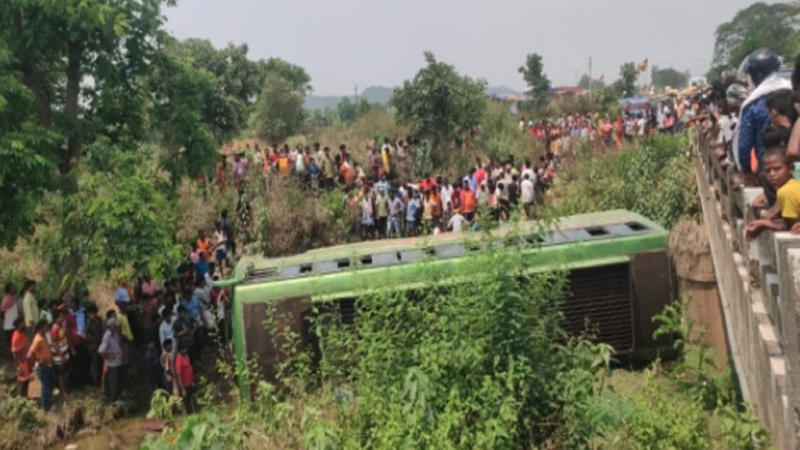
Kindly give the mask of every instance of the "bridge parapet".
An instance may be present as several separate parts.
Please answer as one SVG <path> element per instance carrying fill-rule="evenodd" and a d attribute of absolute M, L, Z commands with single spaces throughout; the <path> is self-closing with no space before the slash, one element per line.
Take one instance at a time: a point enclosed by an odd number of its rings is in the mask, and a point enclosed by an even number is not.
<path fill-rule="evenodd" d="M 800 449 L 800 352 L 798 348 L 800 333 L 800 236 L 785 232 L 762 232 L 756 240 L 744 240 L 744 226 L 753 218 L 754 212 L 749 206 L 754 198 L 763 191 L 759 188 L 735 188 L 732 182 L 733 167 L 722 165 L 705 138 L 698 136 L 695 140 L 696 156 L 695 172 L 709 238 L 731 356 L 745 399 L 750 402 L 759 418 L 771 431 L 775 444 L 782 449 Z"/>

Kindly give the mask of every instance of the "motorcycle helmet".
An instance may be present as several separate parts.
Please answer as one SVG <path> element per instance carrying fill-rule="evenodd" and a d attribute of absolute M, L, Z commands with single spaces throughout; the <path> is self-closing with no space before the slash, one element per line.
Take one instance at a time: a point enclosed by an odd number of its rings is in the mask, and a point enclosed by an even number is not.
<path fill-rule="evenodd" d="M 744 80 L 748 76 L 753 86 L 759 86 L 768 76 L 777 71 L 780 67 L 781 62 L 777 54 L 773 51 L 767 48 L 760 48 L 749 54 L 743 61 L 738 70 L 738 78 Z"/>

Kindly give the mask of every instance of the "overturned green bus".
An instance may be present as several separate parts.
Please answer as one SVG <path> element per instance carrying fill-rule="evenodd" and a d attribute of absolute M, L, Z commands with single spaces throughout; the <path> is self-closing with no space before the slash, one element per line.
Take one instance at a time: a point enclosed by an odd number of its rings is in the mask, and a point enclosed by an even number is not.
<path fill-rule="evenodd" d="M 333 300 L 343 317 L 356 315 L 355 299 L 380 285 L 381 289 L 425 289 L 416 283 L 421 269 L 435 265 L 456 270 L 467 264 L 471 252 L 488 243 L 518 246 L 524 270 L 535 271 L 565 269 L 569 271 L 569 287 L 562 308 L 567 332 L 580 334 L 590 325 L 597 340 L 611 345 L 619 356 L 662 347 L 666 342 L 654 342 L 652 317 L 673 299 L 673 280 L 670 261 L 666 252 L 668 233 L 660 226 L 637 214 L 621 210 L 562 217 L 553 230 L 545 234 L 537 232 L 537 222 L 523 222 L 514 228 L 495 230 L 488 239 L 472 234 L 444 234 L 440 236 L 372 241 L 319 249 L 284 258 L 243 257 L 235 268 L 232 278 L 218 283 L 232 287 L 233 305 L 233 339 L 237 364 L 254 357 L 268 376 L 273 375 L 280 354 L 265 323 L 278 317 L 280 327 L 288 327 L 299 337 L 302 345 L 312 339 L 306 318 L 315 302 Z"/>

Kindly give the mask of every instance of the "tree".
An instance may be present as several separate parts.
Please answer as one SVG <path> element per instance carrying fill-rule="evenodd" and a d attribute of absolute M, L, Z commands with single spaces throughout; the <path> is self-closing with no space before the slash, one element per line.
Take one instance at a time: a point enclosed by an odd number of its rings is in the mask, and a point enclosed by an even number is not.
<path fill-rule="evenodd" d="M 736 70 L 747 55 L 757 48 L 766 47 L 771 48 L 788 60 L 795 57 L 800 51 L 800 3 L 782 3 L 768 4 L 759 2 L 739 11 L 731 21 L 721 24 L 717 29 L 711 70 L 708 75 L 709 79 L 716 79 L 723 70 Z"/>
<path fill-rule="evenodd" d="M 636 94 L 636 90 L 635 83 L 638 77 L 638 69 L 636 64 L 632 62 L 627 62 L 620 66 L 620 78 L 616 83 L 617 89 L 622 97 L 630 97 Z"/>
<path fill-rule="evenodd" d="M 18 75 L 35 102 L 35 119 L 40 127 L 56 134 L 55 155 L 61 174 L 68 174 L 79 164 L 83 145 L 101 135 L 117 141 L 140 138 L 144 132 L 145 116 L 142 112 L 145 95 L 141 75 L 148 72 L 155 47 L 163 35 L 161 28 L 163 19 L 160 9 L 168 0 L 64 0 L 60 1 L 0 1 L 0 40 L 6 43 L 11 56 L 0 67 L 0 72 L 12 72 Z"/>
<path fill-rule="evenodd" d="M 215 162 L 214 155 L 222 137 L 239 126 L 234 124 L 222 125 L 225 120 L 235 120 L 236 112 L 221 110 L 210 112 L 207 108 L 215 106 L 219 107 L 226 102 L 220 98 L 217 88 L 218 80 L 212 73 L 194 66 L 193 59 L 167 51 L 162 56 L 151 78 L 154 101 L 151 113 L 153 117 L 153 127 L 158 131 L 160 144 L 168 150 L 160 163 L 172 176 L 172 185 L 177 186 L 178 181 L 185 176 L 194 178 L 206 172 Z M 215 140 L 215 131 L 219 134 Z"/>
<path fill-rule="evenodd" d="M 358 105 L 354 102 L 348 97 L 343 97 L 337 105 L 337 110 L 339 117 L 344 124 L 349 124 L 353 122 L 356 118 L 358 114 Z"/>
<path fill-rule="evenodd" d="M 295 133 L 303 123 L 304 117 L 303 105 L 304 97 L 294 84 L 282 76 L 271 72 L 265 78 L 262 90 L 255 105 L 253 120 L 257 134 L 264 139 L 273 144 L 278 144 L 284 139 Z"/>
<path fill-rule="evenodd" d="M 67 202 L 70 212 L 66 215 L 62 228 L 59 248 L 51 257 L 57 261 L 66 258 L 78 263 L 70 267 L 71 271 L 89 277 L 108 274 L 112 269 L 120 269 L 130 266 L 139 273 L 147 271 L 159 278 L 170 276 L 180 259 L 180 248 L 173 240 L 174 220 L 171 216 L 172 209 L 163 194 L 157 191 L 151 182 L 135 174 L 112 175 L 99 172 L 82 176 L 78 193 L 68 198 Z"/>
<path fill-rule="evenodd" d="M 601 89 L 605 87 L 605 82 L 601 80 L 597 79 L 591 79 L 588 74 L 583 74 L 578 83 L 578 85 L 584 89 L 589 90 L 593 90 L 593 91 Z"/>
<path fill-rule="evenodd" d="M 660 88 L 670 87 L 675 88 L 681 88 L 687 86 L 689 81 L 689 72 L 680 72 L 672 68 L 659 69 L 657 66 L 653 66 L 651 73 L 651 82 L 653 86 Z"/>
<path fill-rule="evenodd" d="M 534 107 L 538 108 L 542 108 L 546 107 L 549 100 L 550 82 L 543 70 L 542 56 L 535 54 L 528 54 L 524 65 L 518 68 L 518 72 L 522 74 L 524 79 L 527 83 Z"/>
<path fill-rule="evenodd" d="M 232 45 L 216 50 L 208 40 L 190 39 L 182 41 L 170 39 L 164 49 L 165 57 L 178 61 L 186 67 L 204 71 L 214 77 L 213 88 L 205 94 L 203 103 L 200 107 L 203 121 L 209 126 L 216 140 L 222 142 L 234 136 L 244 128 L 249 110 L 248 106 L 254 102 L 263 83 L 264 74 L 259 62 L 247 59 L 248 45 Z"/>
<path fill-rule="evenodd" d="M 429 140 L 435 149 L 434 156 L 441 162 L 444 156 L 442 149 L 454 144 L 458 147 L 474 127 L 478 125 L 487 105 L 485 90 L 487 83 L 457 74 L 453 66 L 437 61 L 432 53 L 425 52 L 426 66 L 419 70 L 412 80 L 404 81 L 403 86 L 394 91 L 389 103 L 395 108 L 398 121 L 408 126 L 410 134 L 416 138 Z"/>
<path fill-rule="evenodd" d="M 0 71 L 0 161 L 0 210 L 4 212 L 0 217 L 0 246 L 11 247 L 16 241 L 17 237 L 31 231 L 38 201 L 47 189 L 52 186 L 53 175 L 57 173 L 53 148 L 56 137 L 47 128 L 41 127 L 35 119 L 35 105 L 33 97 L 21 81 L 19 73 Z M 8 64 L 8 54 L 4 41 L 0 40 L 0 66 Z"/>
<path fill-rule="evenodd" d="M 261 83 L 263 86 L 263 78 L 270 74 L 277 74 L 290 82 L 294 88 L 304 95 L 309 94 L 312 90 L 310 83 L 310 77 L 302 67 L 290 63 L 278 58 L 271 58 L 266 61 L 259 61 L 259 67 L 262 77 Z"/>

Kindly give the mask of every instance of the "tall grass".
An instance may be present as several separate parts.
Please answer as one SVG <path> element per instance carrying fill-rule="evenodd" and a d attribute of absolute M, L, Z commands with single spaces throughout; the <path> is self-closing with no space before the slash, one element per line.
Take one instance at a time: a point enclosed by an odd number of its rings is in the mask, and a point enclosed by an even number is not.
<path fill-rule="evenodd" d="M 562 163 L 564 170 L 560 172 L 553 189 L 557 205 L 562 213 L 566 215 L 622 208 L 641 214 L 670 229 L 682 216 L 698 217 L 700 209 L 696 186 L 691 168 L 692 160 L 687 152 L 688 142 L 685 135 L 657 135 L 652 138 L 641 140 L 619 149 L 597 150 L 587 146 Z"/>

